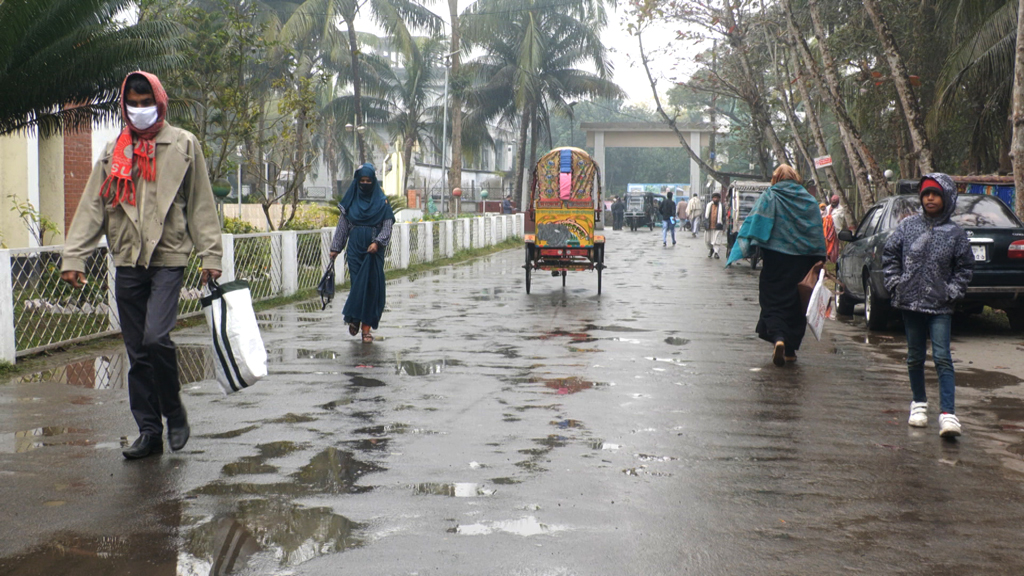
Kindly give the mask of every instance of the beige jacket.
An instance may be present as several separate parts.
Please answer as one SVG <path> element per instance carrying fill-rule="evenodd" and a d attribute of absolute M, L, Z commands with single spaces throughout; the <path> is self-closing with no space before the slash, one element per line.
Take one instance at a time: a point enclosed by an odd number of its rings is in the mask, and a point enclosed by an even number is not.
<path fill-rule="evenodd" d="M 219 220 L 205 161 L 198 139 L 187 131 L 166 123 L 156 136 L 156 182 L 149 182 L 136 177 L 136 206 L 121 202 L 115 208 L 111 204 L 112 199 L 100 196 L 100 189 L 109 172 L 114 141 L 110 142 L 95 165 L 85 188 L 66 239 L 61 271 L 85 271 L 85 261 L 92 253 L 103 235 L 107 236 L 109 249 L 116 266 L 184 267 L 194 247 L 204 269 L 221 270 L 222 247 Z"/>

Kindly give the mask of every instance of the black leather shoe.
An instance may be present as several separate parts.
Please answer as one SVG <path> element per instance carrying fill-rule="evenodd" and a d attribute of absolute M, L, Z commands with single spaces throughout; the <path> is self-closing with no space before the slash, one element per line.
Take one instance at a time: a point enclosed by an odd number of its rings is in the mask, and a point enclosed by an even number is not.
<path fill-rule="evenodd" d="M 130 447 L 122 451 L 123 456 L 127 459 L 139 459 L 147 457 L 151 455 L 163 453 L 163 446 L 161 437 L 157 435 L 141 434 Z"/>
<path fill-rule="evenodd" d="M 187 416 L 183 415 L 179 424 L 173 424 L 169 418 L 167 423 L 168 433 L 168 442 L 169 446 L 172 451 L 178 451 L 185 447 L 190 435 L 190 428 L 187 420 Z"/>

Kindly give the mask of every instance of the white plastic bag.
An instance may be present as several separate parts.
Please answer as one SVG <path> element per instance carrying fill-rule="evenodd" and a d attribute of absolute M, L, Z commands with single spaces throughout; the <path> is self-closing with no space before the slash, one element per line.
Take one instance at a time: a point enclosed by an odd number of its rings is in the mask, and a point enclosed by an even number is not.
<path fill-rule="evenodd" d="M 248 283 L 244 279 L 221 284 L 211 281 L 208 286 L 209 294 L 201 299 L 202 306 L 213 341 L 215 370 L 217 379 L 225 393 L 229 394 L 255 384 L 260 379 L 267 375 L 267 357 L 253 307 Z"/>
<path fill-rule="evenodd" d="M 816 339 L 820 341 L 822 331 L 825 320 L 829 314 L 829 308 L 832 301 L 832 292 L 824 285 L 825 273 L 823 268 L 812 292 L 806 313 L 807 322 Z"/>

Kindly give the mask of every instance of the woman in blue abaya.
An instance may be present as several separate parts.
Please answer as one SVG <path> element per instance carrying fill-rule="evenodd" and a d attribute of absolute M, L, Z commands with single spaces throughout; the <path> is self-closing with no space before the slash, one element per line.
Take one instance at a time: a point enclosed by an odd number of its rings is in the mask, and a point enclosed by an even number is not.
<path fill-rule="evenodd" d="M 353 181 L 339 205 L 340 215 L 332 243 L 330 255 L 332 260 L 347 246 L 347 262 L 350 278 L 350 291 L 343 310 L 344 320 L 349 326 L 349 333 L 354 336 L 362 330 L 362 342 L 367 343 L 374 341 L 370 331 L 377 328 L 385 306 L 385 279 L 384 268 L 386 248 L 390 240 L 395 216 L 378 182 L 374 167 L 370 164 L 364 164 L 355 172 Z"/>

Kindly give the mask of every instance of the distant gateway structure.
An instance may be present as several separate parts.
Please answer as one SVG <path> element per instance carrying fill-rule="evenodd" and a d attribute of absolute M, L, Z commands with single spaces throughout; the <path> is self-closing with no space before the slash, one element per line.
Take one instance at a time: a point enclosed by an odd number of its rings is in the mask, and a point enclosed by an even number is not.
<path fill-rule="evenodd" d="M 586 132 L 586 144 L 594 148 L 594 157 L 600 168 L 601 189 L 605 189 L 606 179 L 605 149 L 610 147 L 635 148 L 683 148 L 674 131 L 667 124 L 642 122 L 632 123 L 581 123 L 581 129 Z M 710 134 L 714 131 L 710 125 L 692 125 L 688 126 L 678 125 L 679 131 L 684 134 L 687 142 L 694 151 L 702 157 L 701 149 L 710 146 Z M 690 158 L 690 180 L 691 194 L 703 194 L 703 175 L 699 163 Z M 612 191 L 606 191 L 610 195 L 618 195 Z"/>

